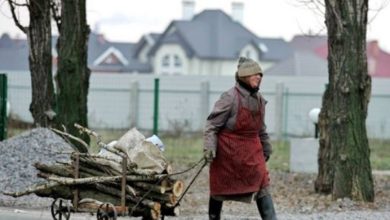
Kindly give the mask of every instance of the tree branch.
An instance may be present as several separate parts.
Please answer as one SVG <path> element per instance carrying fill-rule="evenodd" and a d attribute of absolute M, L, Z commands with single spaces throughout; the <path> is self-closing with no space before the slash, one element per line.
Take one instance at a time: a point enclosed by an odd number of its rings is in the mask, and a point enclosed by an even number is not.
<path fill-rule="evenodd" d="M 12 1 L 13 5 L 23 7 L 29 7 L 29 4 L 25 3 L 26 4 L 17 3 L 17 2 L 10 0 L 11 1 Z"/>
<path fill-rule="evenodd" d="M 55 0 L 50 0 L 50 6 L 52 13 L 53 18 L 56 23 L 57 28 L 60 33 L 61 21 L 61 16 L 59 11 L 59 7 L 58 3 L 55 2 Z"/>
<path fill-rule="evenodd" d="M 29 7 L 29 5 L 25 4 L 19 4 L 11 0 L 7 0 L 9 4 L 12 15 L 12 17 L 16 26 L 24 33 L 27 34 L 27 30 L 25 26 L 24 28 L 19 21 L 16 15 L 15 10 L 15 5 L 18 6 L 25 6 Z"/>
<path fill-rule="evenodd" d="M 52 181 L 41 184 L 36 184 L 29 187 L 23 191 L 19 192 L 9 192 L 3 191 L 2 193 L 5 195 L 11 196 L 16 198 L 22 196 L 37 192 L 37 191 L 49 189 L 60 185 L 60 183 L 58 182 Z"/>
<path fill-rule="evenodd" d="M 81 139 L 65 132 L 63 132 L 54 128 L 52 128 L 50 129 L 57 133 L 65 136 L 78 142 L 84 146 L 87 151 L 89 147 L 88 144 L 87 144 Z M 79 149 L 75 148 L 74 149 L 79 151 Z"/>

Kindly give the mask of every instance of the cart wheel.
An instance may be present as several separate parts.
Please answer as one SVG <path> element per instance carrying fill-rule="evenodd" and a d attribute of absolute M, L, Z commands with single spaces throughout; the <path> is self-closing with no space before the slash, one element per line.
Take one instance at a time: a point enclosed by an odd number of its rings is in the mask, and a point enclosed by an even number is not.
<path fill-rule="evenodd" d="M 114 205 L 110 203 L 105 203 L 100 205 L 97 211 L 97 220 L 116 220 L 117 218 L 117 213 Z"/>
<path fill-rule="evenodd" d="M 51 212 L 53 219 L 54 220 L 61 220 L 63 219 L 68 220 L 70 219 L 70 215 L 71 209 L 69 201 L 59 198 L 58 198 L 54 200 L 51 206 Z"/>

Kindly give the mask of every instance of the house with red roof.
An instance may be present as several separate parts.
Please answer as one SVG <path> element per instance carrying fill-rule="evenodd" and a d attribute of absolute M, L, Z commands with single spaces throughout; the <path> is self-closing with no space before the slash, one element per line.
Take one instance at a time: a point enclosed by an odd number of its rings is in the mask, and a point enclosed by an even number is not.
<path fill-rule="evenodd" d="M 319 36 L 297 35 L 291 40 L 290 44 L 294 51 L 290 57 L 275 65 L 266 72 L 270 75 L 289 75 L 324 76 L 328 75 L 327 62 L 328 51 L 327 36 Z M 367 53 L 368 73 L 373 77 L 390 77 L 390 54 L 383 50 L 379 46 L 378 41 L 367 41 Z"/>

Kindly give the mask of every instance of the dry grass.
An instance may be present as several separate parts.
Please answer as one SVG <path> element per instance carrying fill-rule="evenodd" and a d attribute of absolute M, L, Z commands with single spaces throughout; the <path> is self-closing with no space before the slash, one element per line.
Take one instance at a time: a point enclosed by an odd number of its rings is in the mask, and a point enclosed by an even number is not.
<path fill-rule="evenodd" d="M 179 137 L 167 134 L 165 135 L 160 135 L 166 147 L 166 151 L 164 153 L 169 161 L 175 161 L 188 164 L 199 160 L 202 155 L 203 143 L 201 134 L 183 135 Z M 370 145 L 371 153 L 370 157 L 371 165 L 373 170 L 390 170 L 390 140 L 370 139 Z M 269 168 L 272 170 L 285 171 L 289 171 L 289 162 L 290 146 L 288 141 L 272 141 L 273 149 L 272 159 L 268 163 Z M 122 136 L 128 130 L 119 130 L 101 129 L 95 131 L 101 135 L 103 142 L 108 143 L 113 140 L 116 140 Z M 8 137 L 15 136 L 28 129 L 31 129 L 31 125 L 25 124 L 20 125 L 8 128 Z M 96 138 L 91 138 L 91 151 L 95 152 L 98 151 L 96 143 Z"/>

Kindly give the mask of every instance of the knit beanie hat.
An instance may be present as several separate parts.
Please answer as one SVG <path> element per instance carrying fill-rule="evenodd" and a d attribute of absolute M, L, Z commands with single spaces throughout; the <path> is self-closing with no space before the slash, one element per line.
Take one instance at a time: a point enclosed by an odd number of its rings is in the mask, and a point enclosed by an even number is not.
<path fill-rule="evenodd" d="M 263 72 L 261 68 L 258 63 L 253 60 L 249 58 L 244 57 L 240 57 L 238 61 L 237 72 L 238 77 L 244 77 L 258 74 Z"/>

